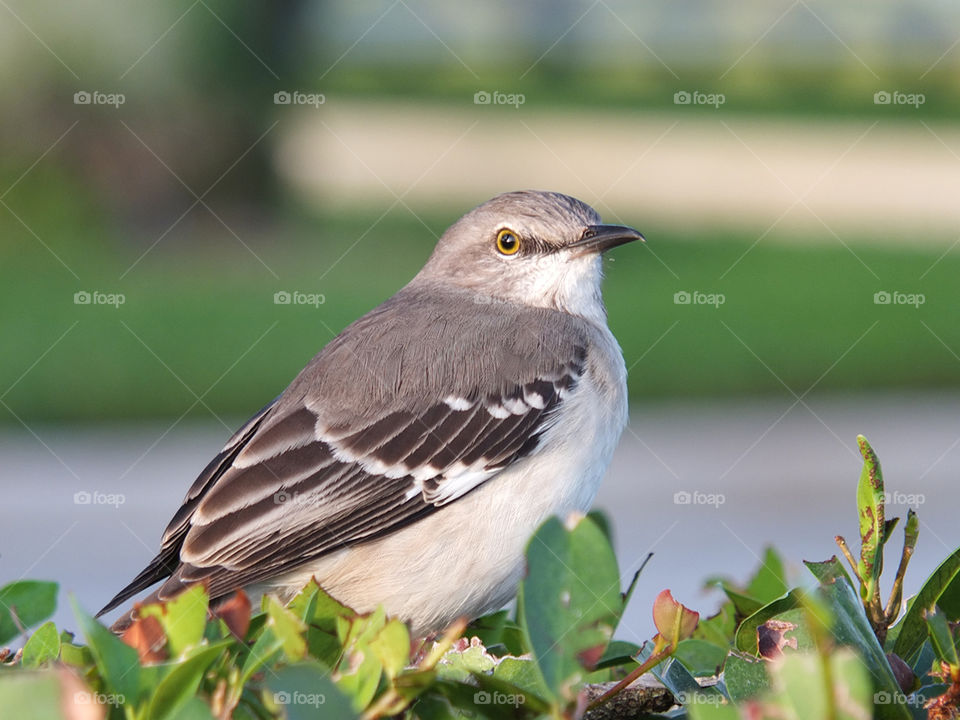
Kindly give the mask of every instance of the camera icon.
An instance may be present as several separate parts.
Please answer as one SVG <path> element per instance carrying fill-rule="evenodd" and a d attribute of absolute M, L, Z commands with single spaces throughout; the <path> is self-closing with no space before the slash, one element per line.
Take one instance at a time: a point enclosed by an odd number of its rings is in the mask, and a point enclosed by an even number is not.
<path fill-rule="evenodd" d="M 81 705 L 90 705 L 92 699 L 90 693 L 83 691 L 74 692 L 73 699 L 74 704 Z"/>
<path fill-rule="evenodd" d="M 690 92 L 686 91 L 679 91 L 674 94 L 673 98 L 674 104 L 681 105 L 686 105 L 690 104 L 692 100 L 692 96 Z"/>
<path fill-rule="evenodd" d="M 878 305 L 890 305 L 892 297 L 890 293 L 886 291 L 879 291 L 874 294 L 874 303 Z"/>
<path fill-rule="evenodd" d="M 873 701 L 875 705 L 887 705 L 891 704 L 892 700 L 892 695 L 887 691 L 880 691 L 875 693 L 873 697 Z"/>
<path fill-rule="evenodd" d="M 874 104 L 879 105 L 887 105 L 891 104 L 892 97 L 890 92 L 886 91 L 877 91 L 873 97 Z"/>
<path fill-rule="evenodd" d="M 92 98 L 91 94 L 87 91 L 76 91 L 73 96 L 73 100 L 74 104 L 81 105 L 86 105 L 91 104 Z"/>
<path fill-rule="evenodd" d="M 684 491 L 679 491 L 674 494 L 673 499 L 674 504 L 681 505 L 691 504 L 692 496 L 690 492 Z"/>
<path fill-rule="evenodd" d="M 274 294 L 274 304 L 281 305 L 287 305 L 291 304 L 292 297 L 290 293 L 286 291 L 279 291 Z"/>
<path fill-rule="evenodd" d="M 79 491 L 73 495 L 73 501 L 75 505 L 87 505 L 91 504 L 92 496 L 90 492 L 84 491 Z"/>
<path fill-rule="evenodd" d="M 289 692 L 282 691 L 274 693 L 273 698 L 274 702 L 278 705 L 288 705 L 291 701 L 291 696 Z"/>
<path fill-rule="evenodd" d="M 474 694 L 473 699 L 475 705 L 488 705 L 492 702 L 491 694 L 486 691 L 480 690 Z"/>
<path fill-rule="evenodd" d="M 274 104 L 281 105 L 287 105 L 291 104 L 292 98 L 290 93 L 286 91 L 279 91 L 274 94 L 273 98 Z"/>
<path fill-rule="evenodd" d="M 86 291 L 79 291 L 74 294 L 73 299 L 74 304 L 79 305 L 90 305 L 92 297 L 90 293 Z"/>
<path fill-rule="evenodd" d="M 679 305 L 689 305 L 691 302 L 691 294 L 686 291 L 679 291 L 674 294 L 673 299 L 674 304 Z"/>
<path fill-rule="evenodd" d="M 474 94 L 474 104 L 481 105 L 486 105 L 490 104 L 492 97 L 490 92 L 484 91 L 479 91 Z"/>
<path fill-rule="evenodd" d="M 274 494 L 274 503 L 277 505 L 281 505 L 290 501 L 292 496 L 286 491 L 280 491 Z"/>

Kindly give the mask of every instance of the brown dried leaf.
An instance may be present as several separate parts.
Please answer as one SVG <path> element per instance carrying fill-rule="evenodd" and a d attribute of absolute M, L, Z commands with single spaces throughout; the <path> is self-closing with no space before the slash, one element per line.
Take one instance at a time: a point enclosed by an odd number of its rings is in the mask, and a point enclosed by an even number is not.
<path fill-rule="evenodd" d="M 757 627 L 758 648 L 761 656 L 770 660 L 783 656 L 782 648 L 789 647 L 796 650 L 798 646 L 796 637 L 787 638 L 785 634 L 797 628 L 796 624 L 785 621 L 771 619 Z"/>
<path fill-rule="evenodd" d="M 244 639 L 249 628 L 251 617 L 251 602 L 243 590 L 238 590 L 233 596 L 213 610 L 213 616 L 222 619 L 231 633 L 240 640 Z"/>
<path fill-rule="evenodd" d="M 160 621 L 154 616 L 150 615 L 142 617 L 137 617 L 123 633 L 121 639 L 127 644 L 137 650 L 141 664 L 161 662 L 167 659 L 168 655 L 166 649 L 167 639 Z"/>

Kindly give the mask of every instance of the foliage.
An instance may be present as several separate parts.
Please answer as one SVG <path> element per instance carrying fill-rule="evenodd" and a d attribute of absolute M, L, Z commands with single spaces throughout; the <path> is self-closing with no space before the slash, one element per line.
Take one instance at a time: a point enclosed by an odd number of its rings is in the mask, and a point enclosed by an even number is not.
<path fill-rule="evenodd" d="M 887 607 L 878 606 L 884 547 L 896 522 L 886 518 L 880 464 L 865 438 L 857 438 L 865 461 L 857 496 L 861 549 L 858 559 L 838 540 L 852 566 L 853 580 L 837 558 L 807 563 L 815 584 L 789 589 L 782 559 L 769 548 L 756 574 L 743 585 L 719 577 L 708 581 L 726 595 L 717 613 L 702 619 L 663 590 L 652 603 L 657 635 L 641 647 L 612 639 L 637 577 L 624 593 L 604 520 L 596 516 L 547 520 L 527 545 L 528 572 L 521 585 L 515 614 L 500 611 L 471 623 L 459 622 L 428 642 L 411 638 L 405 624 L 378 611 L 362 615 L 341 604 L 311 581 L 286 607 L 268 595 L 255 613 L 243 593 L 210 610 L 205 588 L 197 585 L 166 604 L 139 607 L 138 621 L 119 638 L 78 607 L 74 608 L 85 645 L 44 619 L 53 611 L 54 584 L 22 580 L 0 589 L 0 637 L 5 643 L 35 627 L 19 652 L 0 655 L 0 708 L 18 718 L 110 717 L 143 720 L 402 717 L 409 720 L 608 717 L 638 687 L 632 681 L 648 672 L 667 688 L 675 702 L 669 716 L 705 720 L 733 718 L 952 718 L 960 704 L 960 550 L 948 557 L 901 612 L 901 583 L 918 530 L 914 514 L 905 523 L 905 546 Z"/>

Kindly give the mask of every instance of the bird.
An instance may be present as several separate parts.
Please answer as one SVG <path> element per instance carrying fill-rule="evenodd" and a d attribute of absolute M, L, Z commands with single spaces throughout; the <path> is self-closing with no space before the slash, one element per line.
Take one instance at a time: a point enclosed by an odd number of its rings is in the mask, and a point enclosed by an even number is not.
<path fill-rule="evenodd" d="M 525 190 L 503 193 L 469 211 L 445 231 L 419 273 L 392 297 L 354 322 L 322 348 L 279 396 L 248 419 L 200 473 L 163 533 L 160 550 L 150 563 L 99 612 L 98 617 L 159 582 L 143 603 L 164 602 L 196 583 L 205 584 L 213 607 L 243 589 L 253 600 L 268 592 L 287 602 L 313 578 L 329 595 L 360 613 L 379 607 L 406 622 L 415 638 L 441 631 L 460 618 L 475 619 L 510 602 L 524 573 L 526 544 L 544 520 L 588 512 L 627 420 L 627 373 L 621 349 L 608 327 L 601 289 L 603 252 L 644 237 L 631 227 L 603 224 L 598 213 L 584 202 L 557 192 Z M 120 633 L 136 618 L 136 606 L 113 624 Z"/>

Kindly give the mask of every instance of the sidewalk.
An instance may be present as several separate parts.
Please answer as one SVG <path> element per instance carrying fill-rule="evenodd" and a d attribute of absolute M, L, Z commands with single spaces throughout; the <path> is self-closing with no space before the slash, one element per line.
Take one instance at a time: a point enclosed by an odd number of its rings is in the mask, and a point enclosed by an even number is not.
<path fill-rule="evenodd" d="M 396 193 L 411 208 L 472 206 L 500 191 L 527 187 L 556 189 L 573 194 L 596 206 L 607 218 L 704 227 L 728 226 L 772 233 L 833 241 L 833 232 L 845 240 L 881 239 L 903 242 L 953 243 L 960 232 L 960 205 L 955 197 L 960 183 L 960 126 L 925 123 L 908 119 L 829 121 L 739 116 L 721 108 L 708 115 L 681 110 L 670 114 L 537 110 L 531 101 L 522 107 L 426 105 L 403 103 L 347 101 L 331 96 L 318 110 L 302 109 L 283 122 L 277 158 L 281 173 L 301 196 L 329 203 L 367 205 L 373 202 L 394 202 Z"/>

